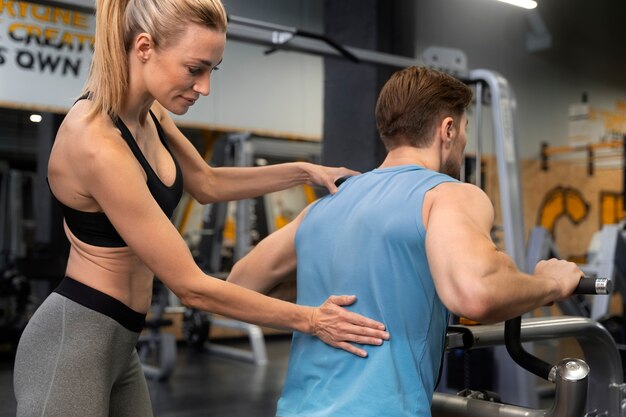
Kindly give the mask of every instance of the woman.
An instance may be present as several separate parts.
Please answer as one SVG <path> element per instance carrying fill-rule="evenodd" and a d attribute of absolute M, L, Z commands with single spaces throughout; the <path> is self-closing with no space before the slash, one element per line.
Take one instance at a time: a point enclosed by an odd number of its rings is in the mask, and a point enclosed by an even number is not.
<path fill-rule="evenodd" d="M 247 322 L 314 334 L 329 344 L 364 357 L 364 351 L 349 343 L 379 344 L 388 337 L 383 325 L 339 308 L 354 302 L 354 297 L 332 297 L 318 308 L 299 306 L 263 296 L 243 288 L 204 275 L 193 260 L 186 245 L 169 219 L 184 189 L 202 203 L 247 198 L 308 182 L 326 185 L 333 192 L 333 180 L 352 171 L 300 163 L 257 168 L 209 168 L 166 113 L 184 114 L 200 95 L 209 95 L 210 76 L 221 60 L 225 42 L 226 14 L 219 0 L 129 0 L 103 0 L 97 2 L 96 43 L 91 70 L 83 98 L 72 107 L 59 130 L 49 161 L 49 186 L 64 212 L 66 234 L 71 244 L 65 279 L 36 312 L 22 336 L 15 361 L 14 384 L 19 416 L 43 415 L 82 416 L 148 416 L 152 414 L 147 386 L 134 348 L 151 301 L 154 273 L 189 307 L 211 311 Z"/>

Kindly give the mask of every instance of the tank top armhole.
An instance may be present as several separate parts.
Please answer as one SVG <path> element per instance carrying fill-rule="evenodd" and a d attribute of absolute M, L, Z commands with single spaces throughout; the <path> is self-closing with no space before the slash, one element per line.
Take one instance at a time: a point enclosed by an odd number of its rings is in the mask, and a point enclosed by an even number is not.
<path fill-rule="evenodd" d="M 421 238 L 425 240 L 427 233 L 427 231 L 424 225 L 423 216 L 423 209 L 426 193 L 430 191 L 434 188 L 441 184 L 450 182 L 455 183 L 460 181 L 453 178 L 443 174 L 438 173 L 429 178 L 424 186 L 425 190 L 424 194 L 422 196 L 419 210 L 416 216 L 416 224 L 418 232 Z"/>
<path fill-rule="evenodd" d="M 92 93 L 88 91 L 89 92 L 84 93 L 80 96 L 74 101 L 74 105 L 78 102 L 85 99 L 90 100 L 92 95 Z"/>

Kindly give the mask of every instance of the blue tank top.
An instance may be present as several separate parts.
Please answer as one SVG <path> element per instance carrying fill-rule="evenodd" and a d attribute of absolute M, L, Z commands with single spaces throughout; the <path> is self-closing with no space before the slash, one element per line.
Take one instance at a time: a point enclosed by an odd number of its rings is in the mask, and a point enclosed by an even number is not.
<path fill-rule="evenodd" d="M 131 133 L 119 117 L 115 123 L 121 134 L 147 175 L 147 185 L 151 193 L 165 214 L 170 218 L 182 195 L 183 189 L 183 183 L 182 172 L 176 159 L 170 150 L 163 130 L 155 115 L 150 110 L 150 114 L 156 126 L 159 138 L 174 160 L 176 171 L 176 177 L 174 182 L 170 187 L 163 184 L 144 156 Z M 123 247 L 127 246 L 104 212 L 85 212 L 74 209 L 59 202 L 64 217 L 68 227 L 79 240 L 95 246 L 106 247 Z"/>
<path fill-rule="evenodd" d="M 298 305 L 318 306 L 330 295 L 357 295 L 357 302 L 348 309 L 384 323 L 392 337 L 381 346 L 362 346 L 369 354 L 365 359 L 327 345 L 315 337 L 297 332 L 293 335 L 290 359 L 284 389 L 278 404 L 277 416 L 286 417 L 332 417 L 430 416 L 430 406 L 442 359 L 448 312 L 437 295 L 426 257 L 422 207 L 425 193 L 442 182 L 456 181 L 450 177 L 412 164 L 375 170 L 346 180 L 336 195 L 323 198 L 310 207 L 296 234 L 295 241 L 298 259 L 297 280 Z"/>

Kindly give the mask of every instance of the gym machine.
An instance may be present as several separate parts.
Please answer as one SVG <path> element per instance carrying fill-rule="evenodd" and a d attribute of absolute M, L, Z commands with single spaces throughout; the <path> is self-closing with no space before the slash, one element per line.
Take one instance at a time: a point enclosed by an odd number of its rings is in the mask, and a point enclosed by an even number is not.
<path fill-rule="evenodd" d="M 595 234 L 589 247 L 586 264 L 579 265 L 585 274 L 589 276 L 603 276 L 610 277 L 615 286 L 615 290 L 622 296 L 622 310 L 626 311 L 626 288 L 624 287 L 626 275 L 626 259 L 623 255 L 626 251 L 626 232 L 624 228 L 624 223 L 604 225 L 601 230 Z M 626 365 L 626 320 L 623 315 L 616 315 L 609 312 L 610 295 L 604 295 L 591 297 L 579 294 L 557 303 L 563 314 L 574 316 L 587 317 L 597 321 L 608 330 L 616 341 L 622 360 Z M 534 265 L 540 260 L 558 256 L 558 251 L 549 232 L 542 227 L 536 227 L 531 230 L 529 239 L 527 257 L 529 265 Z"/>
<path fill-rule="evenodd" d="M 13 355 L 21 334 L 27 323 L 32 307 L 31 297 L 32 293 L 31 283 L 21 268 L 20 261 L 26 256 L 28 240 L 34 235 L 34 202 L 36 198 L 33 185 L 35 181 L 34 173 L 10 168 L 6 162 L 0 161 L 0 341 L 1 351 L 8 351 Z"/>
<path fill-rule="evenodd" d="M 620 290 L 623 282 L 622 275 L 624 271 L 620 266 L 623 262 L 623 255 L 625 246 L 624 237 L 624 224 L 616 224 L 612 225 L 604 225 L 597 236 L 598 246 L 594 252 L 590 252 L 588 258 L 588 263 L 579 266 L 587 275 L 608 277 L 614 279 L 618 290 Z M 595 320 L 599 320 L 608 314 L 610 297 L 607 295 L 600 297 L 593 297 L 591 305 L 591 309 L 589 317 Z"/>
<path fill-rule="evenodd" d="M 267 364 L 268 360 L 263 331 L 259 326 L 227 318 L 216 317 L 209 313 L 193 309 L 188 309 L 171 302 L 169 290 L 155 279 L 153 301 L 150 317 L 146 322 L 145 330 L 138 343 L 138 350 L 144 373 L 149 380 L 165 381 L 170 377 L 175 367 L 177 347 L 174 335 L 162 331 L 163 327 L 171 325 L 172 321 L 165 318 L 163 313 L 172 309 L 180 310 L 183 314 L 182 333 L 188 345 L 196 349 L 261 366 Z M 247 133 L 232 133 L 224 135 L 215 144 L 211 166 L 251 166 L 256 158 L 284 161 L 305 160 L 319 163 L 321 144 L 313 142 L 287 141 L 257 137 Z M 204 209 L 204 226 L 202 230 L 194 231 L 193 236 L 185 235 L 199 265 L 207 273 L 216 277 L 224 277 L 223 238 L 229 202 L 207 205 Z M 237 261 L 250 250 L 252 239 L 251 235 L 253 204 L 252 200 L 235 201 L 235 222 L 236 238 L 231 261 Z M 236 330 L 245 333 L 250 345 L 249 349 L 230 346 L 209 341 L 209 332 L 212 327 Z M 198 240 L 197 245 L 191 244 L 191 240 Z M 257 219 L 261 224 L 264 219 Z"/>
<path fill-rule="evenodd" d="M 227 263 L 234 263 L 248 253 L 254 241 L 252 230 L 263 237 L 268 231 L 263 197 L 256 200 L 248 199 L 235 202 L 234 220 L 235 232 L 235 241 L 230 260 L 225 260 L 223 254 L 224 247 L 223 240 L 229 203 L 217 203 L 207 206 L 205 210 L 204 230 L 199 231 L 201 236 L 196 253 L 196 261 L 209 275 L 218 276 L 225 275 L 224 271 L 228 269 Z M 265 365 L 268 361 L 263 332 L 259 326 L 231 319 L 215 317 L 208 313 L 194 310 L 186 310 L 183 332 L 188 343 L 197 348 L 257 365 Z M 298 160 L 319 163 L 321 151 L 321 144 L 316 142 L 280 140 L 255 136 L 249 133 L 233 133 L 225 135 L 215 144 L 211 166 L 254 166 L 257 160 L 276 162 L 289 162 Z M 208 332 L 210 327 L 219 327 L 241 331 L 246 334 L 250 345 L 250 350 L 229 346 L 208 341 Z"/>
<path fill-rule="evenodd" d="M 626 385 L 623 381 L 621 359 L 614 340 L 604 327 L 587 317 L 560 317 L 527 319 L 522 321 L 520 317 L 508 321 L 504 324 L 469 326 L 449 326 L 446 338 L 446 349 L 473 349 L 505 344 L 510 355 L 519 365 L 538 376 L 555 384 L 555 399 L 552 407 L 547 410 L 528 408 L 481 399 L 480 393 L 464 392 L 465 397 L 435 392 L 432 403 L 433 417 L 471 417 L 480 416 L 519 417 L 622 417 L 626 415 L 625 403 Z M 582 349 L 586 360 L 567 358 L 552 366 L 526 352 L 522 346 L 522 342 L 549 340 L 564 337 L 575 337 Z M 606 279 L 584 278 L 576 293 L 606 295 L 612 291 L 612 281 Z"/>
<path fill-rule="evenodd" d="M 531 229 L 529 236 L 526 259 L 527 270 L 532 270 L 539 261 L 554 258 L 561 259 L 560 254 L 548 230 L 541 226 L 537 226 Z M 594 301 L 582 294 L 578 294 L 565 300 L 559 301 L 557 304 L 564 315 L 584 317 L 590 317 L 591 313 L 591 305 Z M 613 276 L 607 271 L 603 271 L 603 276 Z M 594 276 L 596 274 L 587 274 Z M 593 297 L 593 299 L 601 297 Z"/>
<path fill-rule="evenodd" d="M 140 337 L 137 344 L 137 350 L 142 366 L 143 372 L 147 379 L 159 381 L 166 381 L 171 375 L 175 366 L 177 350 L 176 341 L 174 334 L 162 332 L 162 328 L 173 324 L 173 321 L 165 318 L 164 315 L 168 300 L 169 290 L 155 277 L 153 287 L 153 300 L 151 310 L 151 316 L 145 321 L 144 332 Z"/>
<path fill-rule="evenodd" d="M 618 256 L 626 250 L 626 238 L 623 224 L 604 225 L 594 237 L 588 253 L 588 262 L 579 266 L 587 276 L 607 277 L 615 282 L 617 291 L 622 292 L 623 278 L 626 268 L 620 267 L 623 263 L 623 256 Z M 608 314 L 610 295 L 587 297 L 580 295 L 574 298 L 558 303 L 564 314 L 587 317 L 597 320 L 601 320 Z M 559 252 L 549 232 L 540 225 L 530 230 L 526 260 L 527 268 L 533 267 L 538 261 L 554 257 L 559 258 Z"/>

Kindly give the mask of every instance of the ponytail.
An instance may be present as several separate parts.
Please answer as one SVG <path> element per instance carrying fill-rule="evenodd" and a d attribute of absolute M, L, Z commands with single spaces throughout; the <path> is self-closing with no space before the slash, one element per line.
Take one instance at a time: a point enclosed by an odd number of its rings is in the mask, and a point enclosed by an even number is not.
<path fill-rule="evenodd" d="M 88 78 L 82 94 L 88 94 L 92 102 L 92 107 L 88 114 L 89 119 L 100 113 L 106 113 L 116 119 L 121 109 L 124 94 L 128 91 L 129 75 L 127 52 L 125 22 L 125 10 L 129 0 L 96 0 L 96 26 L 94 51 Z"/>

